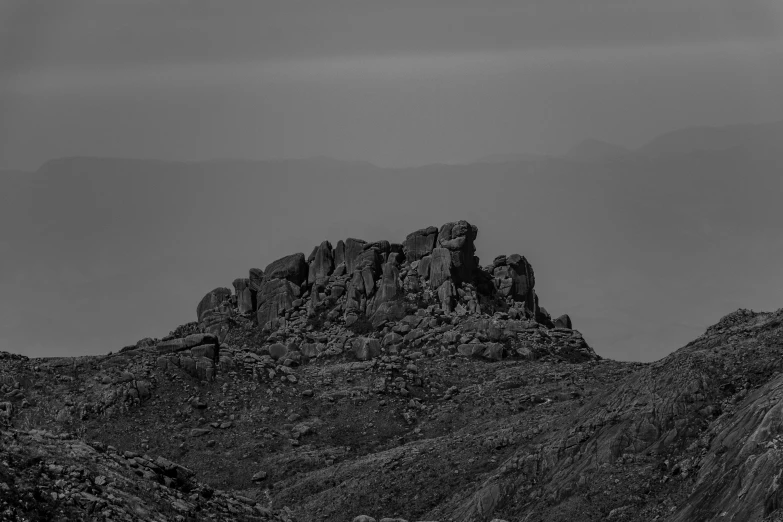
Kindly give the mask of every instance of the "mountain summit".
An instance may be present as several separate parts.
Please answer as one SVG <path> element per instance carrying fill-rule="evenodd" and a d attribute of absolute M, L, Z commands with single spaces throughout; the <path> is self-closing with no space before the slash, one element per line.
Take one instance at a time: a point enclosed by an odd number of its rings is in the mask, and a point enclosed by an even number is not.
<path fill-rule="evenodd" d="M 0 352 L 0 421 L 0 511 L 8 520 L 206 520 L 370 522 L 640 520 L 695 521 L 719 520 L 780 521 L 783 496 L 778 485 L 782 465 L 783 311 L 763 314 L 742 309 L 726 316 L 697 339 L 656 363 L 625 363 L 600 358 L 564 314 L 554 320 L 540 303 L 532 265 L 519 254 L 501 255 L 482 266 L 474 252 L 479 229 L 464 220 L 415 230 L 400 242 L 359 240 L 322 241 L 310 252 L 287 255 L 211 291 L 195 304 L 195 321 L 179 326 L 162 339 L 145 338 L 112 354 L 85 357 L 36 359 Z"/>

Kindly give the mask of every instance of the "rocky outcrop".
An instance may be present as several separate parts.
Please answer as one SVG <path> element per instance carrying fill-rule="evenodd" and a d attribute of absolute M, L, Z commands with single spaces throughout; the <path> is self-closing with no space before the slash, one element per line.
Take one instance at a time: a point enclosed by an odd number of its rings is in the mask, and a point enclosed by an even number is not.
<path fill-rule="evenodd" d="M 331 243 L 324 241 L 312 252 L 307 261 L 309 265 L 308 278 L 308 283 L 311 285 L 315 284 L 320 287 L 324 285 L 328 281 L 328 277 L 332 274 L 335 265 Z"/>
<path fill-rule="evenodd" d="M 224 302 L 218 307 L 206 311 L 203 316 L 200 325 L 204 332 L 211 333 L 217 336 L 222 341 L 227 334 L 230 328 L 232 319 L 234 315 L 234 310 L 228 302 Z"/>
<path fill-rule="evenodd" d="M 308 279 L 308 267 L 303 253 L 297 253 L 279 259 L 269 264 L 264 271 L 264 282 L 276 279 L 283 279 L 292 282 L 294 285 L 299 286 Z"/>
<path fill-rule="evenodd" d="M 249 272 L 250 290 L 257 293 L 260 289 L 264 279 L 264 274 L 262 270 L 258 268 L 250 268 Z"/>
<path fill-rule="evenodd" d="M 333 255 L 335 267 L 341 265 L 345 265 L 345 243 L 343 240 L 339 240 L 334 250 Z"/>
<path fill-rule="evenodd" d="M 233 304 L 238 314 L 254 311 L 257 324 L 267 334 L 309 320 L 315 325 L 336 323 L 349 328 L 358 322 L 364 330 L 367 323 L 378 329 L 398 321 L 408 313 L 410 305 L 419 308 L 435 307 L 449 319 L 502 313 L 508 319 L 536 321 L 548 328 L 570 328 L 570 320 L 559 319 L 556 326 L 544 308 L 539 306 L 532 267 L 526 258 L 518 254 L 498 256 L 490 266 L 481 268 L 475 255 L 478 229 L 466 220 L 448 222 L 439 228 L 427 227 L 409 234 L 402 243 L 379 240 L 370 242 L 353 238 L 338 241 L 335 247 L 328 241 L 322 241 L 306 259 L 301 253 L 284 257 L 269 264 L 264 272 L 251 268 L 249 278 L 235 280 L 236 297 Z M 225 293 L 218 289 L 200 305 L 201 325 L 219 335 L 224 335 L 232 319 L 225 306 L 218 306 L 217 302 L 225 299 Z M 204 313 L 201 308 L 211 308 Z M 209 326 L 202 320 L 208 318 Z"/>
<path fill-rule="evenodd" d="M 157 361 L 158 367 L 165 371 L 169 371 L 178 368 L 197 379 L 211 381 L 216 376 L 216 367 L 219 360 L 219 338 L 215 335 L 209 334 L 195 334 L 182 338 L 163 341 L 156 345 L 156 349 L 160 356 Z"/>
<path fill-rule="evenodd" d="M 203 345 L 214 345 L 219 342 L 217 337 L 211 334 L 193 334 L 186 337 L 167 340 L 159 342 L 156 346 L 157 352 L 161 355 L 165 355 L 182 351 Z"/>
<path fill-rule="evenodd" d="M 286 279 L 274 279 L 264 283 L 257 297 L 258 302 L 257 319 L 258 324 L 263 327 L 275 327 L 280 324 L 284 317 L 286 311 L 290 311 L 293 307 L 294 300 L 300 297 L 300 289 L 298 285 Z"/>
<path fill-rule="evenodd" d="M 437 244 L 441 248 L 447 249 L 451 254 L 451 264 L 450 268 L 451 276 L 455 283 L 469 282 L 473 280 L 473 271 L 478 267 L 478 261 L 475 255 L 475 247 L 474 243 L 478 231 L 477 227 L 463 220 L 446 224 L 442 226 L 438 234 Z"/>
<path fill-rule="evenodd" d="M 525 257 L 517 254 L 506 256 L 498 256 L 488 270 L 493 279 L 494 288 L 499 295 L 524 303 L 524 307 L 533 318 L 537 312 L 537 300 L 534 292 L 535 278 L 532 267 Z"/>
<path fill-rule="evenodd" d="M 236 295 L 238 312 L 242 314 L 254 311 L 256 310 L 256 295 L 251 289 L 251 280 L 248 278 L 238 278 L 233 281 L 233 285 Z"/>
<path fill-rule="evenodd" d="M 553 322 L 555 328 L 572 329 L 572 323 L 570 317 L 566 314 L 564 314 L 554 320 Z"/>
<path fill-rule="evenodd" d="M 232 293 L 230 289 L 224 287 L 220 287 L 213 290 L 205 295 L 201 300 L 197 306 L 197 317 L 199 322 L 202 321 L 205 312 L 216 308 L 231 297 Z"/>
<path fill-rule="evenodd" d="M 419 260 L 425 256 L 429 255 L 435 247 L 438 236 L 438 228 L 431 226 L 416 231 L 408 235 L 402 245 L 403 252 L 407 261 L 412 262 Z"/>
<path fill-rule="evenodd" d="M 429 280 L 431 287 L 437 289 L 446 282 L 452 280 L 452 252 L 445 248 L 435 248 L 431 254 L 430 259 L 426 264 L 429 275 L 424 278 Z"/>
<path fill-rule="evenodd" d="M 395 262 L 386 262 L 382 268 L 382 275 L 373 299 L 367 311 L 368 316 L 376 313 L 383 304 L 397 299 L 403 296 L 402 288 L 400 285 L 399 268 Z"/>
<path fill-rule="evenodd" d="M 346 267 L 346 271 L 348 274 L 352 274 L 356 267 L 357 260 L 364 251 L 364 246 L 366 241 L 358 239 L 350 238 L 344 242 L 344 262 Z"/>

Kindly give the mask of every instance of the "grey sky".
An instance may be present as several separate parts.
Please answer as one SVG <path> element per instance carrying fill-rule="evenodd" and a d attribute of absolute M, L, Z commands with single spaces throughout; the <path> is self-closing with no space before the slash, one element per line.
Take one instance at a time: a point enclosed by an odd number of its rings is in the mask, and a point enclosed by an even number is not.
<path fill-rule="evenodd" d="M 660 132 L 691 125 L 765 121 L 783 118 L 779 92 L 783 91 L 783 4 L 774 0 L 546 1 L 517 2 L 227 1 L 24 1 L 0 3 L 0 167 L 33 169 L 49 158 L 77 154 L 180 159 L 300 157 L 324 155 L 395 165 L 464 160 L 500 152 L 558 152 L 589 136 L 637 147 Z"/>
<path fill-rule="evenodd" d="M 286 1 L 0 0 L 0 167 L 33 170 L 54 157 L 85 156 L 187 160 L 329 156 L 395 166 L 467 161 L 494 153 L 560 153 L 588 136 L 636 148 L 663 132 L 688 126 L 783 120 L 783 3 L 777 0 L 737 0 L 353 1 Z M 483 262 L 500 253 L 522 252 L 534 263 L 544 304 L 554 313 L 570 312 L 601 355 L 650 361 L 692 338 L 711 321 L 739 306 L 768 308 L 782 305 L 769 281 L 779 282 L 780 234 L 768 223 L 779 223 L 776 179 L 763 178 L 746 194 L 737 172 L 753 171 L 755 165 L 712 158 L 674 165 L 655 163 L 660 172 L 638 167 L 627 180 L 597 170 L 584 178 L 555 171 L 553 180 L 471 168 L 452 186 L 449 173 L 424 171 L 371 173 L 367 179 L 322 178 L 312 173 L 288 178 L 283 173 L 196 178 L 142 176 L 137 167 L 111 163 L 107 177 L 34 178 L 33 184 L 6 189 L 0 249 L 4 267 L 0 282 L 0 343 L 29 354 L 92 353 L 113 349 L 147 335 L 162 335 L 191 317 L 200 295 L 282 255 L 350 236 L 399 240 L 415 228 L 465 218 L 480 226 L 479 247 Z M 718 179 L 678 180 L 695 168 L 701 176 L 719 170 Z"/>
<path fill-rule="evenodd" d="M 774 309 L 781 305 L 783 243 L 781 195 L 783 156 L 757 162 L 729 151 L 700 156 L 607 166 L 556 162 L 545 166 L 493 165 L 435 166 L 417 169 L 379 171 L 363 165 L 324 162 L 264 164 L 221 163 L 194 165 L 108 160 L 54 162 L 35 175 L 0 178 L 0 296 L 0 348 L 35 355 L 105 353 L 147 336 L 163 336 L 179 324 L 194 320 L 196 304 L 206 292 L 286 254 L 309 251 L 326 238 L 333 242 L 349 237 L 398 241 L 417 228 L 462 218 L 479 226 L 478 254 L 484 264 L 500 254 L 521 253 L 533 263 L 542 304 L 553 314 L 568 313 L 602 357 L 651 361 L 690 341 L 721 316 L 737 308 Z"/>

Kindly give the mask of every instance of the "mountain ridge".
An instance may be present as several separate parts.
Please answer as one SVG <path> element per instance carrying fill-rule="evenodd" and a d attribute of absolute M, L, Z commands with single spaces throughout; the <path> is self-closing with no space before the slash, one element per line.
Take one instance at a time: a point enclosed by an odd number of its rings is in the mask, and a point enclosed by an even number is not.
<path fill-rule="evenodd" d="M 138 520 L 204 520 L 401 522 L 407 520 L 477 522 L 600 520 L 780 520 L 783 495 L 775 485 L 783 457 L 781 402 L 783 359 L 783 311 L 758 312 L 742 309 L 726 315 L 691 342 L 655 363 L 627 363 L 599 357 L 565 314 L 555 319 L 540 305 L 534 269 L 521 254 L 501 255 L 482 266 L 474 253 L 479 228 L 462 220 L 415 230 L 398 243 L 349 239 L 317 244 L 309 255 L 291 253 L 207 293 L 194 307 L 193 319 L 160 339 L 146 338 L 107 355 L 34 359 L 0 352 L 1 436 L 0 510 L 17 519 L 70 520 L 97 516 Z"/>

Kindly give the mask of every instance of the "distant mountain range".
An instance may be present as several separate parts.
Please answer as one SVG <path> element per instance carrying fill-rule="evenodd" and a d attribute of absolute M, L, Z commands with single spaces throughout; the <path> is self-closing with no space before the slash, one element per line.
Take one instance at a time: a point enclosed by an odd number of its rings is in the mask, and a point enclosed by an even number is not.
<path fill-rule="evenodd" d="M 495 163 L 549 161 L 555 159 L 564 159 L 581 162 L 595 162 L 625 160 L 640 160 L 738 148 L 750 152 L 769 151 L 777 149 L 783 141 L 783 121 L 759 124 L 740 124 L 720 127 L 700 126 L 690 127 L 665 133 L 654 138 L 650 142 L 636 150 L 592 138 L 585 139 L 562 155 L 549 155 L 521 153 L 495 154 L 478 158 L 474 163 Z"/>
<path fill-rule="evenodd" d="M 591 341 L 609 356 L 630 346 L 672 346 L 688 340 L 696 331 L 679 317 L 702 326 L 734 304 L 753 304 L 774 293 L 774 285 L 759 286 L 759 278 L 778 278 L 770 263 L 783 239 L 778 225 L 783 218 L 780 200 L 783 158 L 778 146 L 782 123 L 707 129 L 687 129 L 663 135 L 635 152 L 598 140 L 586 140 L 561 156 L 495 155 L 470 164 L 434 164 L 405 168 L 384 168 L 365 162 L 317 158 L 260 161 L 226 160 L 191 162 L 85 157 L 59 158 L 43 164 L 35 173 L 0 173 L 0 257 L 3 261 L 0 290 L 19 299 L 0 311 L 0 331 L 10 339 L 22 338 L 33 326 L 41 298 L 55 290 L 59 300 L 46 309 L 47 319 L 61 332 L 79 329 L 77 322 L 54 310 L 93 310 L 94 294 L 103 295 L 116 311 L 105 322 L 112 339 L 133 339 L 140 331 L 165 327 L 180 318 L 180 302 L 207 291 L 192 284 L 219 276 L 213 272 L 239 258 L 256 259 L 259 265 L 290 252 L 298 245 L 363 230 L 364 239 L 401 236 L 420 224 L 464 217 L 494 234 L 481 240 L 488 250 L 481 262 L 502 249 L 503 237 L 522 237 L 520 253 L 536 252 L 537 277 L 551 290 L 552 313 L 565 309 L 592 334 Z M 139 308 L 131 298 L 118 303 L 109 299 L 115 287 L 159 294 L 160 308 Z M 74 349 L 93 352 L 108 341 L 100 333 L 78 331 L 68 338 L 80 340 Z M 697 277 L 702 293 L 673 296 Z M 662 326 L 652 333 L 646 315 L 657 315 Z M 190 279 L 172 271 L 181 266 L 198 273 Z M 62 346 L 60 337 L 40 340 L 42 346 Z M 628 292 L 629 279 L 643 286 L 636 292 Z M 279 229 L 307 232 L 306 241 L 299 232 L 283 234 Z M 654 288 L 648 288 L 650 274 L 657 278 Z M 608 317 L 623 317 L 610 327 Z M 771 309 L 776 301 L 759 303 Z"/>
<path fill-rule="evenodd" d="M 167 520 L 176 512 L 216 520 L 362 522 L 418 520 L 487 521 L 781 521 L 783 498 L 780 488 L 783 309 L 762 314 L 742 308 L 703 328 L 727 309 L 779 305 L 783 243 L 779 125 L 677 131 L 635 151 L 588 139 L 561 156 L 498 155 L 471 164 L 392 169 L 322 157 L 296 160 L 182 162 L 81 157 L 50 160 L 33 173 L 0 174 L 0 350 L 25 351 L 38 344 L 57 357 L 31 358 L 0 352 L 3 399 L 0 446 L 8 519 L 84 519 L 97 510 L 121 518 L 131 511 L 148 520 Z M 23 491 L 47 491 L 33 502 L 21 502 Z"/>
<path fill-rule="evenodd" d="M 624 161 L 641 161 L 732 149 L 764 154 L 775 153 L 783 141 L 783 121 L 757 124 L 740 124 L 724 126 L 696 126 L 672 131 L 659 135 L 643 146 L 635 150 L 594 138 L 585 139 L 562 154 L 542 154 L 521 152 L 489 154 L 470 161 L 431 164 L 444 166 L 451 165 L 523 163 L 536 163 L 558 161 L 593 163 Z M 225 158 L 194 162 L 128 159 L 122 160 L 132 162 L 144 161 L 159 165 L 200 165 L 200 169 L 213 166 L 230 164 L 237 168 L 256 168 L 260 165 L 296 165 L 301 167 L 365 169 L 378 169 L 382 168 L 366 161 L 338 159 L 326 156 L 314 156 L 305 158 L 287 159 L 249 160 Z M 40 166 L 39 171 L 52 171 L 54 165 L 61 165 L 63 160 L 71 161 L 85 161 L 88 157 L 53 159 Z M 6 170 L 0 169 L 0 176 L 8 176 L 24 172 L 15 169 Z M 111 161 L 116 163 L 121 158 L 98 158 L 90 157 L 90 161 Z M 424 165 L 417 167 L 394 168 L 389 170 L 415 169 L 429 166 Z"/>

